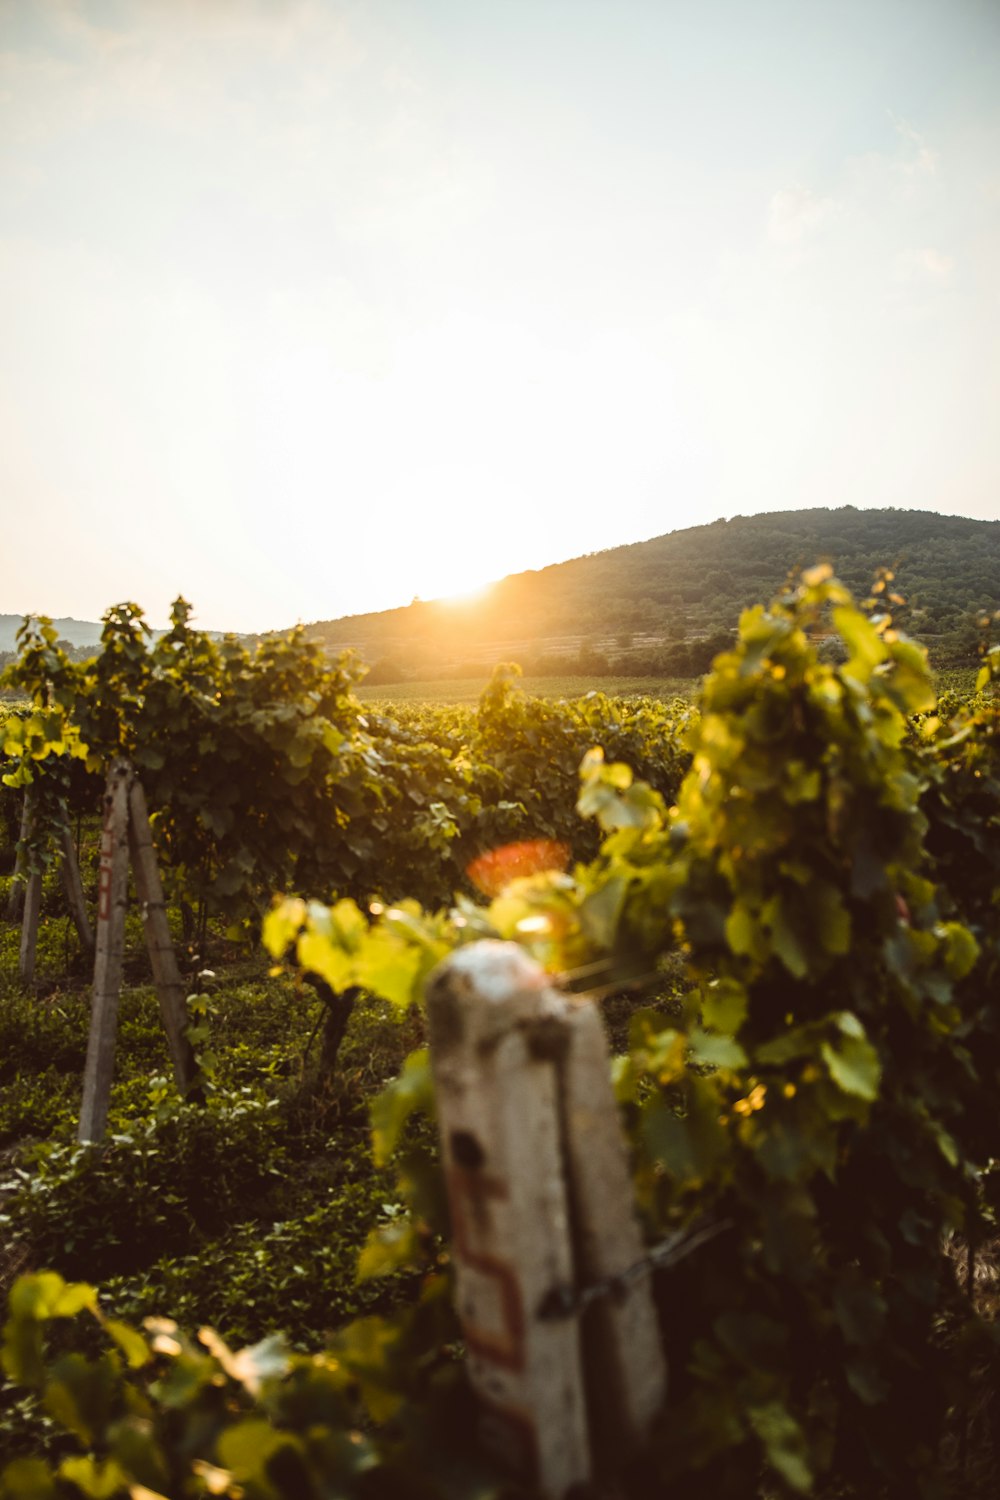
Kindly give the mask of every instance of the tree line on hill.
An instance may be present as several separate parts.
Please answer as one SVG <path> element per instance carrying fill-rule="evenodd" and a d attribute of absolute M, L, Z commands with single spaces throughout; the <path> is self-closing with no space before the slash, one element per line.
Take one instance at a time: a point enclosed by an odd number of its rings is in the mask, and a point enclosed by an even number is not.
<path fill-rule="evenodd" d="M 835 510 L 815 509 L 724 519 L 501 579 L 480 600 L 463 604 L 418 600 L 398 609 L 317 622 L 306 631 L 332 648 L 352 645 L 375 670 L 371 680 L 389 682 L 406 676 L 477 675 L 501 655 L 515 656 L 526 671 L 539 675 L 612 670 L 633 675 L 702 675 L 719 649 L 730 643 L 742 611 L 778 588 L 792 572 L 821 560 L 833 562 L 838 574 L 860 598 L 869 592 L 880 566 L 893 569 L 894 614 L 901 627 L 928 646 L 933 664 L 941 668 L 974 663 L 980 635 L 978 616 L 1000 608 L 1000 522 L 894 509 L 861 510 L 849 505 Z"/>

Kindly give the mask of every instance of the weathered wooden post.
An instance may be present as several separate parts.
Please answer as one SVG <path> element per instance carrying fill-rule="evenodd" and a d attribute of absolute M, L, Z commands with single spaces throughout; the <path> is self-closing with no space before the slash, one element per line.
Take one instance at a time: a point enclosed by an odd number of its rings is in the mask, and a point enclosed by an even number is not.
<path fill-rule="evenodd" d="M 91 1023 L 85 1067 L 78 1140 L 83 1143 L 102 1140 L 106 1124 L 115 1054 L 118 1008 L 123 966 L 124 932 L 128 885 L 128 793 L 133 770 L 127 761 L 116 760 L 109 774 L 104 801 L 104 814 L 100 852 L 97 928 Z"/>
<path fill-rule="evenodd" d="M 19 977 L 24 984 L 30 984 L 34 977 L 37 941 L 42 891 L 42 875 L 40 870 L 33 870 L 27 877 L 24 892 L 24 904 L 19 955 Z"/>
<path fill-rule="evenodd" d="M 15 920 L 20 910 L 22 926 L 19 963 L 19 974 L 23 983 L 30 983 L 34 974 L 42 890 L 42 872 L 34 869 L 26 878 L 15 882 L 8 907 L 8 918 Z M 93 949 L 93 939 L 90 929 L 75 848 L 68 825 L 64 820 L 59 827 L 62 881 L 70 910 L 82 943 L 87 950 Z M 23 877 L 27 862 L 24 843 L 31 833 L 34 815 L 34 801 L 30 789 L 26 788 L 21 828 L 21 839 L 15 872 Z"/>
<path fill-rule="evenodd" d="M 25 896 L 26 842 L 30 833 L 32 814 L 32 800 L 30 787 L 26 787 L 23 800 L 19 838 L 14 871 L 14 877 L 11 883 L 6 910 L 6 920 L 14 924 L 21 918 Z"/>
<path fill-rule="evenodd" d="M 567 1039 L 559 1070 L 562 1110 L 563 1146 L 574 1206 L 574 1245 L 577 1288 L 597 1293 L 580 1310 L 590 1405 L 591 1440 L 598 1469 L 614 1465 L 643 1445 L 666 1397 L 666 1364 L 649 1280 L 619 1284 L 616 1279 L 642 1263 L 644 1251 L 635 1213 L 634 1196 L 620 1120 L 611 1085 L 609 1049 L 600 1014 L 592 1001 L 556 996 L 563 1010 L 560 1022 Z"/>
<path fill-rule="evenodd" d="M 602 1279 L 608 1287 L 643 1259 L 623 1141 L 610 1086 L 609 1059 L 599 1018 L 590 1002 L 563 997 L 550 986 L 544 972 L 514 944 L 483 942 L 459 951 L 442 965 L 427 987 L 431 1054 L 453 1233 L 458 1309 L 468 1351 L 470 1380 L 485 1407 L 483 1441 L 552 1500 L 593 1479 L 612 1449 L 619 1461 L 647 1437 L 651 1420 L 665 1398 L 665 1366 L 647 1277 L 623 1279 L 612 1296 L 602 1296 L 594 1283 Z"/>
<path fill-rule="evenodd" d="M 59 833 L 62 854 L 61 867 L 61 877 L 65 895 L 81 943 L 85 950 L 92 952 L 94 948 L 94 937 L 89 923 L 76 849 L 68 821 L 62 821 Z"/>
<path fill-rule="evenodd" d="M 26 846 L 33 830 L 35 811 L 35 800 L 30 786 L 25 788 L 19 843 L 15 866 L 15 878 L 12 884 L 8 907 L 8 919 L 14 921 L 21 917 L 21 937 L 19 951 L 19 977 L 22 983 L 30 984 L 34 977 L 42 891 L 42 873 L 37 868 L 28 872 L 30 857 Z"/>
<path fill-rule="evenodd" d="M 101 845 L 97 929 L 91 1022 L 78 1133 L 80 1142 L 97 1142 L 103 1138 L 110 1099 L 124 954 L 124 930 L 130 856 L 162 1020 L 178 1087 L 182 1093 L 197 1100 L 197 1064 L 186 1031 L 188 1021 L 184 987 L 171 942 L 162 887 L 155 856 L 144 793 L 128 760 L 115 760 L 108 777 Z"/>
<path fill-rule="evenodd" d="M 144 791 L 139 780 L 132 779 L 128 794 L 128 840 L 137 895 L 140 905 L 145 937 L 158 997 L 161 1017 L 171 1056 L 176 1083 L 182 1094 L 188 1094 L 194 1086 L 197 1070 L 192 1046 L 185 1033 L 188 1023 L 185 989 L 171 941 L 162 886 L 153 846 Z"/>

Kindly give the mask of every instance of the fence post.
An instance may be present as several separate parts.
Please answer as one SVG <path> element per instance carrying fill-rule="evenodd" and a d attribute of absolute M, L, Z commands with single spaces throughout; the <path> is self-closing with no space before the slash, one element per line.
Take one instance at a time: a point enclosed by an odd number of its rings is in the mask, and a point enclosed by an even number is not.
<path fill-rule="evenodd" d="M 588 1000 L 562 999 L 569 1042 L 560 1070 L 565 1156 L 573 1194 L 576 1273 L 581 1286 L 607 1283 L 644 1259 L 644 1249 L 635 1214 L 634 1196 L 618 1110 L 611 1087 L 609 1051 L 604 1026 L 596 1006 Z M 666 1399 L 667 1371 L 660 1329 L 648 1279 L 644 1277 L 595 1300 L 581 1315 L 590 1407 L 591 1439 L 598 1469 L 613 1468 L 647 1441 L 654 1420 Z"/>
<path fill-rule="evenodd" d="M 64 820 L 60 825 L 59 836 L 62 853 L 61 877 L 68 905 L 82 945 L 89 953 L 94 951 L 94 937 L 89 923 L 75 843 L 68 822 Z"/>
<path fill-rule="evenodd" d="M 485 1408 L 483 1441 L 547 1497 L 558 1500 L 642 1443 L 665 1394 L 665 1366 L 647 1277 L 621 1284 L 616 1298 L 595 1298 L 581 1314 L 576 1294 L 599 1279 L 611 1280 L 642 1260 L 643 1250 L 634 1215 L 625 1150 L 610 1085 L 609 1060 L 600 1020 L 589 1001 L 564 998 L 550 986 L 543 971 L 515 945 L 486 941 L 461 950 L 440 966 L 427 987 L 431 1056 L 453 1233 L 457 1307 L 467 1345 L 470 1380 Z"/>
<path fill-rule="evenodd" d="M 197 1068 L 191 1044 L 185 1034 L 188 1023 L 184 984 L 177 963 L 170 935 L 162 886 L 153 846 L 144 791 L 139 780 L 133 779 L 128 792 L 128 841 L 137 895 L 140 905 L 145 937 L 177 1085 L 183 1095 L 189 1095 L 195 1084 Z"/>
<path fill-rule="evenodd" d="M 106 786 L 100 856 L 98 911 L 91 1022 L 84 1076 L 78 1139 L 81 1143 L 101 1141 L 106 1125 L 113 1071 L 119 999 L 123 966 L 124 930 L 128 888 L 128 791 L 133 769 L 126 760 L 116 760 L 110 770 Z"/>
<path fill-rule="evenodd" d="M 42 873 L 37 869 L 28 874 L 24 892 L 24 901 L 19 958 L 19 977 L 24 984 L 30 984 L 34 977 L 42 888 Z"/>
<path fill-rule="evenodd" d="M 25 882 L 24 877 L 26 864 L 25 845 L 30 833 L 32 817 L 32 799 L 30 786 L 25 788 L 23 802 L 18 846 L 15 860 L 14 877 L 11 882 L 6 911 L 6 920 L 12 923 L 17 922 L 21 916 L 25 898 Z"/>

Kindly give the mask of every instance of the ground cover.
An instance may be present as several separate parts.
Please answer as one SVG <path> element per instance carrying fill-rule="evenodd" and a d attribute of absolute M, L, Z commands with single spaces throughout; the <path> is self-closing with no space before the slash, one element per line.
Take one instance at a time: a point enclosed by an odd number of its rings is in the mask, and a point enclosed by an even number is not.
<path fill-rule="evenodd" d="M 591 692 L 603 693 L 616 698 L 642 696 L 669 702 L 679 698 L 693 700 L 700 679 L 673 677 L 643 677 L 607 675 L 576 674 L 563 676 L 525 676 L 518 680 L 524 692 L 542 699 L 577 699 Z M 478 702 L 489 681 L 488 676 L 458 679 L 432 679 L 368 686 L 362 681 L 356 692 L 362 702 L 389 707 L 399 704 L 472 705 Z"/>
<path fill-rule="evenodd" d="M 357 1255 L 370 1229 L 399 1210 L 393 1178 L 372 1163 L 368 1103 L 422 1036 L 418 1016 L 401 1023 L 389 1006 L 370 1003 L 355 1019 L 332 1076 L 318 1070 L 316 994 L 288 977 L 269 976 L 265 960 L 229 954 L 221 941 L 211 944 L 212 974 L 189 969 L 193 1019 L 207 1033 L 199 1050 L 211 1082 L 206 1106 L 182 1105 L 174 1093 L 156 999 L 133 934 L 128 969 L 131 981 L 122 992 L 116 1069 L 106 1149 L 98 1153 L 75 1142 L 89 1014 L 89 983 L 81 962 L 56 979 L 57 954 L 43 965 L 39 982 L 28 994 L 12 978 L 8 960 L 0 986 L 0 1280 L 5 1294 L 17 1275 L 42 1267 L 100 1284 L 106 1309 L 133 1322 L 168 1309 L 191 1328 L 209 1324 L 240 1345 L 283 1329 L 301 1347 L 314 1347 L 347 1319 L 391 1303 L 391 1282 L 355 1282 Z M 52 1424 L 0 1386 L 0 1453 L 34 1452 L 52 1436 Z"/>

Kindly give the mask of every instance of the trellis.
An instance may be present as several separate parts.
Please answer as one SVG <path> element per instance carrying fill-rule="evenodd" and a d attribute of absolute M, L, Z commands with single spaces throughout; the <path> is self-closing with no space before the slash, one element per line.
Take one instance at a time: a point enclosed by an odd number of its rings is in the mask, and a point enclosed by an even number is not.
<path fill-rule="evenodd" d="M 125 914 L 128 906 L 130 865 L 163 1024 L 177 1086 L 186 1097 L 196 1093 L 197 1069 L 192 1047 L 186 1033 L 188 1022 L 184 985 L 172 943 L 143 788 L 130 762 L 120 757 L 110 767 L 103 802 L 96 937 L 91 932 L 76 853 L 68 822 L 59 827 L 62 877 L 71 912 L 83 945 L 94 953 L 91 1018 L 77 1138 L 82 1142 L 100 1142 L 106 1129 L 117 1035 L 117 1020 L 124 965 Z M 41 870 L 26 872 L 22 861 L 15 887 L 24 890 L 19 974 L 26 984 L 33 980 L 41 898 Z M 29 788 L 23 808 L 20 849 L 24 851 L 32 830 L 33 807 Z"/>

